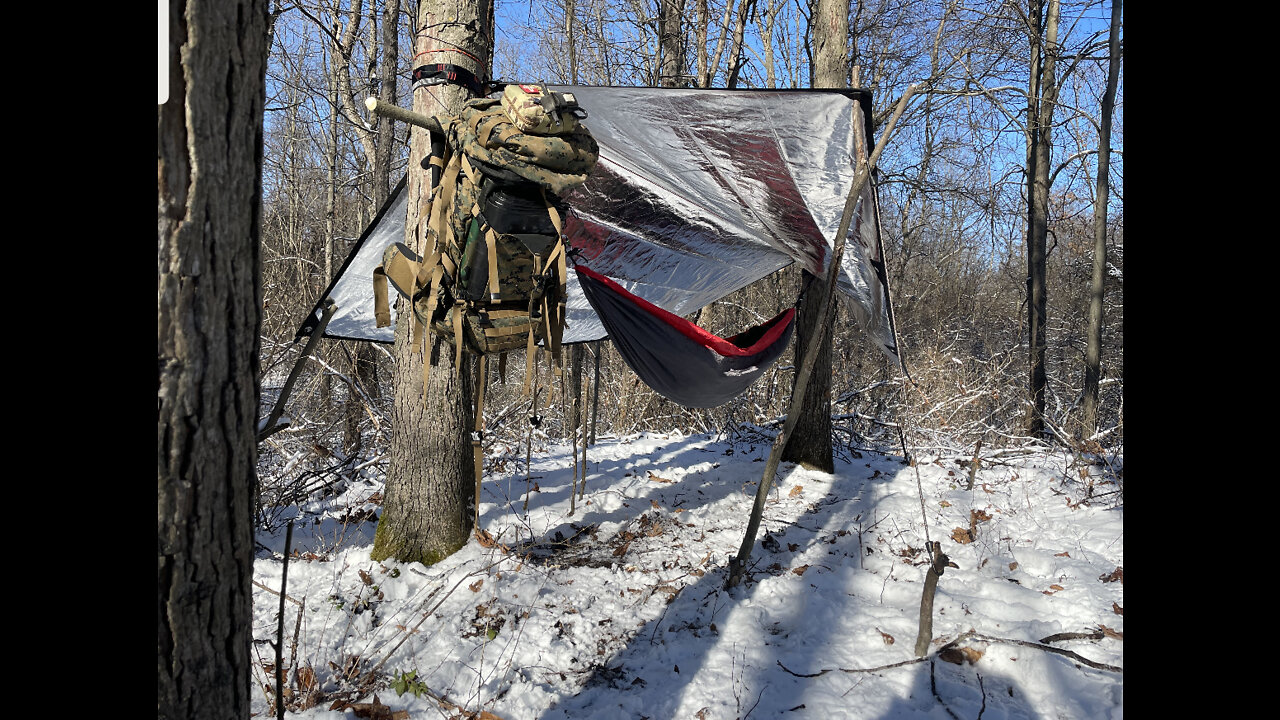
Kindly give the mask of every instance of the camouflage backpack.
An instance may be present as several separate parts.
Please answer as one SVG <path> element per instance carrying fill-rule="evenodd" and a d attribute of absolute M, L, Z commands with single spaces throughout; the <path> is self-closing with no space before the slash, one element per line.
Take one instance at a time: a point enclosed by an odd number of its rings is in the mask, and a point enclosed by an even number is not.
<path fill-rule="evenodd" d="M 458 117 L 440 119 L 448 145 L 443 157 L 432 157 L 431 164 L 444 169 L 432 200 L 427 229 L 427 257 L 420 257 L 399 242 L 388 248 L 374 276 L 376 309 L 379 327 L 389 325 L 386 280 L 412 303 L 415 321 L 413 340 L 418 341 L 424 326 L 453 343 L 458 367 L 464 351 L 485 357 L 524 346 L 531 371 L 536 343 L 542 342 L 552 354 L 555 368 L 559 371 L 567 277 L 561 224 L 565 207 L 559 196 L 584 182 L 598 160 L 598 146 L 587 129 L 576 122 L 580 112 L 571 94 L 550 92 L 539 86 L 509 85 L 502 98 L 469 100 Z"/>

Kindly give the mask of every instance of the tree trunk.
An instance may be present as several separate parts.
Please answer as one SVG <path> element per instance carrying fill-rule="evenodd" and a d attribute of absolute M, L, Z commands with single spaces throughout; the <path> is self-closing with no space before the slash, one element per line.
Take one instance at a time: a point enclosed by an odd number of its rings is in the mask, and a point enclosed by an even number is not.
<path fill-rule="evenodd" d="M 834 470 L 830 414 L 832 325 L 820 326 L 821 310 L 827 290 L 821 281 L 803 269 L 801 284 L 808 289 L 796 321 L 796 337 L 793 343 L 796 368 L 802 366 L 807 339 L 819 333 L 822 339 L 815 361 L 815 370 L 805 391 L 801 414 L 781 456 L 782 461 L 797 463 L 807 468 L 830 472 Z M 813 88 L 847 87 L 850 70 L 848 49 L 848 0 L 819 0 L 813 24 L 815 51 Z M 831 262 L 840 262 L 840 258 L 831 258 Z"/>
<path fill-rule="evenodd" d="M 660 14 L 658 19 L 659 49 L 659 84 L 664 87 L 683 87 L 684 66 L 683 35 L 681 24 L 684 7 L 684 0 L 659 0 Z"/>
<path fill-rule="evenodd" d="M 729 57 L 730 66 L 726 83 L 727 88 L 737 88 L 740 72 L 746 61 L 744 55 L 744 46 L 745 30 L 748 19 L 753 13 L 756 0 L 743 0 L 734 27 Z"/>
<path fill-rule="evenodd" d="M 695 27 L 694 31 L 695 37 L 695 83 L 697 87 L 708 88 L 710 84 L 707 49 L 706 45 L 708 36 L 709 16 L 708 0 L 695 0 Z"/>
<path fill-rule="evenodd" d="M 574 0 L 565 0 L 565 31 L 570 84 L 578 85 L 578 64 L 576 44 L 576 30 L 575 26 L 576 10 Z"/>
<path fill-rule="evenodd" d="M 1027 427 L 1029 435 L 1037 438 L 1044 437 L 1047 378 L 1046 359 L 1047 351 L 1047 246 L 1051 153 L 1052 143 L 1051 132 L 1057 93 L 1055 62 L 1057 52 L 1058 0 L 1048 0 L 1048 9 L 1044 11 L 1044 0 L 1030 0 L 1029 32 L 1032 58 L 1028 112 L 1028 220 L 1027 243 L 1028 269 L 1029 384 L 1030 406 Z"/>
<path fill-rule="evenodd" d="M 1097 411 L 1101 373 L 1103 314 L 1107 257 L 1106 241 L 1108 217 L 1110 139 L 1113 110 L 1121 59 L 1120 33 L 1122 4 L 1121 0 L 1113 0 L 1109 47 L 1109 65 L 1107 87 L 1103 98 L 1098 149 L 1098 172 L 1094 213 L 1094 259 L 1090 290 L 1090 300 L 1082 414 L 1082 436 L 1088 438 L 1097 432 Z"/>
<path fill-rule="evenodd" d="M 465 546 L 472 528 L 475 480 L 470 441 L 472 384 L 470 367 L 455 367 L 452 343 L 437 342 L 433 333 L 427 343 L 434 347 L 427 360 L 435 359 L 424 397 L 423 390 L 423 354 L 409 339 L 412 311 L 402 299 L 397 309 L 391 448 L 383 511 L 376 534 L 372 558 L 378 560 L 389 558 L 433 564 Z M 476 3 L 429 0 L 420 5 L 418 27 L 425 29 L 418 35 L 416 54 L 466 67 L 482 78 L 488 68 L 477 67 L 472 57 L 489 58 L 492 52 L 493 5 L 486 0 Z M 429 174 L 419 169 L 431 146 L 428 131 L 413 126 L 410 136 L 408 202 L 405 243 L 421 256 L 427 253 L 425 223 L 418 233 L 419 216 L 429 210 Z M 455 113 L 470 94 L 455 84 L 415 90 L 413 110 L 428 115 Z M 458 49 L 466 52 L 433 53 L 445 49 Z M 464 365 L 472 362 L 464 355 Z"/>
<path fill-rule="evenodd" d="M 267 27 L 266 3 L 258 0 L 173 0 L 169 5 L 169 97 L 158 111 L 158 717 L 177 720 L 249 716 L 250 704 L 250 654 L 252 605 L 253 517 L 257 481 L 255 471 L 262 288 L 260 278 L 261 183 Z"/>

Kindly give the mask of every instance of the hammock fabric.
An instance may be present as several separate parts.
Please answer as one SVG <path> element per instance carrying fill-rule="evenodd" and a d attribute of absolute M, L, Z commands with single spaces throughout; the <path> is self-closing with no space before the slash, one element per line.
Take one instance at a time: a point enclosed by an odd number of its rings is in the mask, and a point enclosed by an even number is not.
<path fill-rule="evenodd" d="M 601 320 L 615 346 L 633 371 L 651 388 L 668 399 L 685 407 L 708 408 L 724 404 L 741 394 L 781 356 L 793 333 L 795 309 L 791 308 L 764 323 L 728 338 L 721 338 L 682 318 L 630 293 L 612 280 L 579 264 L 575 268 L 584 294 Z"/>

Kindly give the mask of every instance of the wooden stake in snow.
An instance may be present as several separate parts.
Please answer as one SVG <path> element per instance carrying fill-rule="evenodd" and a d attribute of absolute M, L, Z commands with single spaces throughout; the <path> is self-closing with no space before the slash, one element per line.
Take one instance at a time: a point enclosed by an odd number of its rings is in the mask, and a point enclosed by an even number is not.
<path fill-rule="evenodd" d="M 275 675 L 277 720 L 283 720 L 285 712 L 285 706 L 283 694 L 283 669 L 282 656 L 283 634 L 285 611 L 285 602 L 287 595 L 287 578 L 293 528 L 293 520 L 289 520 L 287 527 L 283 561 L 278 618 L 277 635 L 275 645 Z"/>
<path fill-rule="evenodd" d="M 979 439 L 976 445 L 968 477 L 967 490 L 973 490 L 976 473 L 980 465 L 980 453 L 983 440 Z"/>
<path fill-rule="evenodd" d="M 924 657 L 927 653 L 929 645 L 932 639 L 932 618 L 934 599 L 938 582 L 946 567 L 959 568 L 941 550 L 941 542 L 928 542 L 925 549 L 931 554 L 931 563 L 926 575 L 919 613 L 919 629 L 915 650 L 917 657 Z"/>
<path fill-rule="evenodd" d="M 730 562 L 725 587 L 730 589 L 740 583 L 758 531 L 764 505 L 779 465 L 781 453 L 799 418 L 801 406 L 813 367 L 822 333 L 818 332 L 810 336 L 804 355 L 804 361 L 797 374 L 787 418 L 773 445 L 758 489 L 747 529 L 738 553 Z M 897 123 L 918 88 L 913 84 L 902 95 L 880 139 L 867 162 L 861 165 L 847 197 L 836 238 L 834 251 L 830 257 L 824 280 L 826 286 L 820 326 L 830 325 L 834 316 L 834 294 L 844 252 L 845 243 L 854 211 L 866 183 Z"/>

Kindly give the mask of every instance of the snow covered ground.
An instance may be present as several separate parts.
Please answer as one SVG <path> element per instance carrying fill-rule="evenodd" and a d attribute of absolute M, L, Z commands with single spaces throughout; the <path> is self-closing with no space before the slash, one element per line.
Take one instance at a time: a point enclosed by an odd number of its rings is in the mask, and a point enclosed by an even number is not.
<path fill-rule="evenodd" d="M 534 456 L 528 511 L 524 512 L 525 471 L 502 457 L 523 457 L 523 448 L 492 449 L 481 522 L 488 534 L 434 567 L 369 560 L 380 482 L 358 482 L 298 509 L 288 574 L 283 657 L 300 667 L 290 717 L 315 719 L 460 717 L 461 709 L 507 720 L 579 718 L 877 718 L 1090 719 L 1123 717 L 1123 473 L 1118 459 L 1081 458 L 1059 451 L 986 458 L 968 490 L 969 459 L 921 457 L 913 467 L 899 457 L 864 453 L 827 474 L 783 464 L 770 496 L 746 581 L 725 591 L 728 560 L 739 548 L 769 444 L 650 434 L 602 441 L 589 450 L 586 494 L 570 517 L 571 448 L 554 444 Z M 274 717 L 267 690 L 277 624 L 285 532 L 263 533 L 254 575 L 254 648 L 257 658 L 255 716 Z M 929 656 L 921 661 L 914 652 L 930 539 L 953 561 L 938 583 Z"/>

